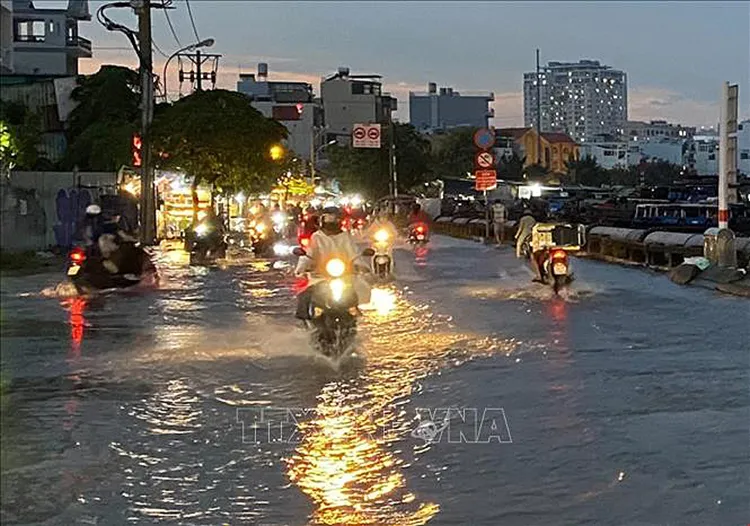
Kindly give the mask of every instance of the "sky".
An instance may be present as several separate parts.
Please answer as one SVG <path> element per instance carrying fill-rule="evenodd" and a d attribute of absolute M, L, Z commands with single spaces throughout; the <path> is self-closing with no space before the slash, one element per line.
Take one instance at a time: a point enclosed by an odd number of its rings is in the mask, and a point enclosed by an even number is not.
<path fill-rule="evenodd" d="M 629 89 L 629 120 L 663 119 L 688 125 L 715 126 L 719 116 L 719 99 L 723 80 L 739 84 L 741 118 L 750 118 L 750 2 L 637 1 L 542 2 L 394 1 L 384 2 L 346 1 L 260 2 L 241 0 L 190 0 L 198 36 L 217 40 L 210 52 L 222 54 L 219 71 L 219 87 L 235 90 L 239 71 L 254 73 L 258 62 L 269 63 L 269 80 L 302 80 L 313 84 L 317 94 L 321 77 L 334 73 L 339 66 L 348 66 L 353 74 L 377 73 L 384 77 L 385 88 L 399 99 L 399 119 L 408 120 L 408 91 L 426 91 L 428 81 L 462 92 L 494 92 L 495 126 L 523 126 L 522 73 L 535 70 L 535 49 L 539 47 L 542 62 L 593 59 L 627 72 Z M 80 34 L 94 41 L 94 58 L 81 61 L 82 73 L 96 72 L 103 62 L 136 66 L 135 55 L 123 34 L 107 31 L 94 20 L 80 25 Z M 175 0 L 170 17 L 182 46 L 196 41 L 185 0 Z M 163 12 L 153 12 L 153 32 L 156 43 L 168 56 L 180 47 L 171 32 Z M 129 9 L 109 9 L 116 20 L 135 28 L 136 18 Z M 177 86 L 176 61 L 172 61 L 169 79 L 170 91 Z M 67 2 L 36 0 L 37 7 L 54 7 Z M 156 53 L 155 70 L 160 76 L 165 58 Z M 91 1 L 92 15 L 103 2 Z"/>

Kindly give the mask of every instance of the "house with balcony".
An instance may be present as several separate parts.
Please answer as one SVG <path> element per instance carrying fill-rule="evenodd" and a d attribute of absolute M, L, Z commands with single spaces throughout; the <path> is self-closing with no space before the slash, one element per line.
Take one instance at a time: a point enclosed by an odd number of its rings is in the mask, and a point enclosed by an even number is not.
<path fill-rule="evenodd" d="M 69 0 L 67 9 L 46 9 L 36 7 L 31 0 L 12 0 L 12 74 L 39 77 L 67 77 L 79 75 L 78 59 L 92 57 L 92 46 L 91 41 L 80 36 L 78 27 L 79 21 L 91 21 L 88 0 Z"/>

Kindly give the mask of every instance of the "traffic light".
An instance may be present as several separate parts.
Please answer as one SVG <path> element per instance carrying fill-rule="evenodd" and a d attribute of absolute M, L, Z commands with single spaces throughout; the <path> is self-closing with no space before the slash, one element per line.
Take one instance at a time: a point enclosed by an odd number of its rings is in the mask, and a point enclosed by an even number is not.
<path fill-rule="evenodd" d="M 142 164 L 142 143 L 141 138 L 139 134 L 134 134 L 132 140 L 132 158 L 134 167 L 140 167 Z"/>

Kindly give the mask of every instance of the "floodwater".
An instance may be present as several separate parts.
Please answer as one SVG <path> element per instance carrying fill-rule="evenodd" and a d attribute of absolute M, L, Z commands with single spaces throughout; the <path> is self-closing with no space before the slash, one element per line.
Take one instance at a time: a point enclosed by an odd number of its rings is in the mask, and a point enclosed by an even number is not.
<path fill-rule="evenodd" d="M 397 282 L 376 291 L 364 313 L 354 356 L 339 365 L 315 357 L 304 331 L 292 320 L 295 284 L 288 267 L 265 261 L 235 260 L 214 268 L 189 267 L 181 252 L 162 252 L 157 263 L 163 276 L 160 288 L 88 299 L 64 296 L 60 273 L 2 280 L 2 406 L 0 518 L 3 524 L 388 525 L 723 525 L 747 524 L 750 513 L 750 463 L 748 459 L 750 302 L 704 290 L 678 287 L 661 274 L 576 259 L 576 283 L 561 299 L 530 281 L 530 271 L 507 250 L 436 236 L 426 249 L 396 251 Z"/>

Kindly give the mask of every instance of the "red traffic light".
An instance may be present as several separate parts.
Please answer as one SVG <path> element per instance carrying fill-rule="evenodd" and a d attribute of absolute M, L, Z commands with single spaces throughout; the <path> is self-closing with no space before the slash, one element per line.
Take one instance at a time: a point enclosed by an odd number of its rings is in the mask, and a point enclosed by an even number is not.
<path fill-rule="evenodd" d="M 142 166 L 142 141 L 140 135 L 134 133 L 132 141 L 133 166 L 138 167 Z"/>

